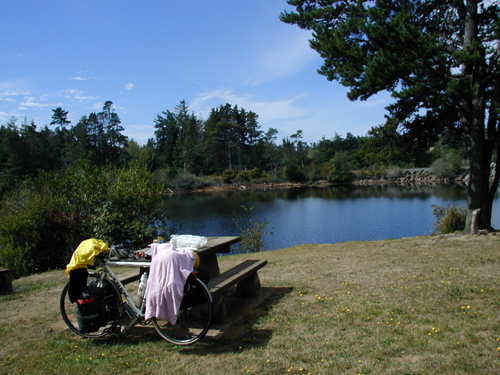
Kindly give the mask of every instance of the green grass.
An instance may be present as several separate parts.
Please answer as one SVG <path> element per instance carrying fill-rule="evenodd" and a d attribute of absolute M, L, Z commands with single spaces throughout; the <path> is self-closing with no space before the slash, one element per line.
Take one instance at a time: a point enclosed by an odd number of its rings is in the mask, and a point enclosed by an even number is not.
<path fill-rule="evenodd" d="M 367 242 L 354 242 L 331 245 L 305 245 L 269 252 L 220 257 L 221 268 L 226 269 L 248 258 L 268 258 L 268 265 L 259 272 L 262 286 L 276 288 L 276 292 L 258 307 L 250 309 L 247 315 L 227 329 L 218 340 L 208 339 L 188 347 L 177 347 L 162 341 L 150 326 L 136 329 L 127 336 L 114 334 L 102 339 L 82 339 L 66 330 L 58 311 L 58 297 L 66 278 L 63 270 L 14 281 L 14 288 L 22 291 L 10 296 L 2 296 L 0 300 L 0 374 L 103 374 L 440 374 L 493 374 L 500 368 L 500 327 L 499 323 L 500 291 L 500 236 L 438 236 Z"/>

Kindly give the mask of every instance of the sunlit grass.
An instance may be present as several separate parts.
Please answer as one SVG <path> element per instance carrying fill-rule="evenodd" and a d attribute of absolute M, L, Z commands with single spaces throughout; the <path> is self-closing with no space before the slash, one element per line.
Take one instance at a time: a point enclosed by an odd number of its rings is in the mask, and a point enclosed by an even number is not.
<path fill-rule="evenodd" d="M 248 258 L 267 258 L 269 264 L 259 272 L 262 286 L 275 288 L 294 287 L 287 293 L 276 293 L 228 329 L 219 340 L 208 339 L 189 347 L 176 347 L 161 340 L 150 327 L 138 328 L 127 337 L 114 334 L 100 340 L 84 340 L 65 330 L 59 315 L 57 301 L 65 278 L 49 272 L 47 281 L 40 281 L 43 288 L 28 288 L 14 296 L 0 300 L 0 334 L 4 342 L 0 349 L 0 373 L 53 374 L 79 373 L 154 374 L 463 374 L 493 374 L 500 368 L 500 330 L 499 326 L 500 288 L 499 254 L 500 236 L 443 236 L 367 242 L 354 242 L 331 245 L 306 245 L 271 252 L 220 257 L 220 266 L 224 270 Z M 33 284 L 19 279 L 14 286 Z"/>

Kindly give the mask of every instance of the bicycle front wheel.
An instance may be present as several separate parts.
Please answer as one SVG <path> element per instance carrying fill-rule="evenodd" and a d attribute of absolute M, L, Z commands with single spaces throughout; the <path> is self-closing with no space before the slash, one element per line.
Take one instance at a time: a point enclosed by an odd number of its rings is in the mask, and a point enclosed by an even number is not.
<path fill-rule="evenodd" d="M 206 285 L 192 274 L 188 278 L 184 290 L 184 296 L 180 308 L 176 324 L 172 325 L 167 321 L 155 318 L 151 319 L 156 330 L 162 338 L 171 343 L 178 345 L 188 345 L 196 342 L 205 336 L 210 327 L 212 316 L 212 301 L 210 293 Z"/>
<path fill-rule="evenodd" d="M 81 312 L 78 311 L 78 303 L 70 301 L 68 293 L 69 289 L 69 282 L 64 286 L 60 299 L 60 310 L 63 319 L 72 332 L 84 337 L 91 338 L 102 337 L 114 330 L 119 322 L 122 312 L 122 303 L 120 294 L 116 286 L 111 280 L 104 278 L 103 283 L 103 299 L 102 304 L 99 309 L 99 321 L 93 325 L 94 328 L 88 330 L 88 324 L 82 324 L 82 319 Z M 91 278 L 89 284 L 95 284 L 97 279 Z"/>

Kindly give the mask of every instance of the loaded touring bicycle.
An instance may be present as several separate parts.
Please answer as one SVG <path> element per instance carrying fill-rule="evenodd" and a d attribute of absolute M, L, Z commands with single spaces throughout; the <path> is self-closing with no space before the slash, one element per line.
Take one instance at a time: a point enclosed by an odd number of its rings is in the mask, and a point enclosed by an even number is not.
<path fill-rule="evenodd" d="M 128 260 L 124 261 L 116 260 L 111 257 L 113 252 L 108 249 L 107 244 L 97 239 L 92 239 L 82 242 L 73 255 L 72 259 L 66 271 L 71 278 L 63 289 L 60 299 L 60 309 L 63 319 L 71 331 L 86 338 L 93 338 L 102 337 L 112 332 L 119 327 L 123 335 L 132 327 L 138 324 L 152 324 L 160 336 L 168 342 L 179 345 L 188 345 L 196 342 L 205 336 L 210 327 L 212 316 L 212 297 L 207 287 L 196 275 L 196 271 L 190 272 L 181 291 L 182 295 L 180 305 L 173 325 L 167 320 L 154 316 L 146 320 L 146 306 L 148 273 L 150 262 Z M 144 268 L 137 292 L 129 292 L 123 283 L 111 268 L 122 265 Z M 96 270 L 88 271 L 87 266 L 94 266 Z"/>

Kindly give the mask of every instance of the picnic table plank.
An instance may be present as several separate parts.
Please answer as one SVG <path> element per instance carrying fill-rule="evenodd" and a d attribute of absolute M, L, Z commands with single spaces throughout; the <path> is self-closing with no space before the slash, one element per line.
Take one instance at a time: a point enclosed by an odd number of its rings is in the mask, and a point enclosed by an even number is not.
<path fill-rule="evenodd" d="M 221 293 L 226 291 L 233 286 L 237 284 L 247 278 L 251 275 L 257 273 L 258 270 L 263 267 L 267 264 L 267 260 L 247 260 L 234 267 L 223 273 L 217 277 L 209 281 L 208 286 L 210 292 L 214 294 Z"/>

